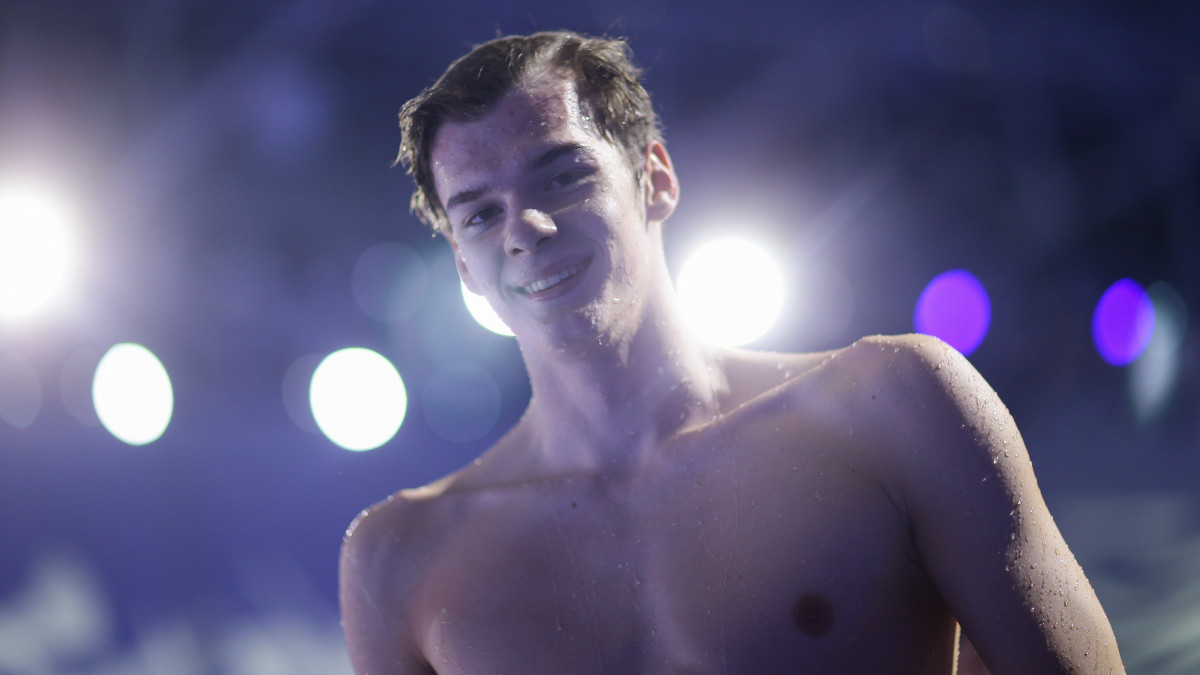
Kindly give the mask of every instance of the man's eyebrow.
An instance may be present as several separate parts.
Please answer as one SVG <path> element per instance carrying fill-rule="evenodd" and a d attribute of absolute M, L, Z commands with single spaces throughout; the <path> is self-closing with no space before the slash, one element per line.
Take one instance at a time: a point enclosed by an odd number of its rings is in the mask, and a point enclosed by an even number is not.
<path fill-rule="evenodd" d="M 448 212 L 456 206 L 465 203 L 479 199 L 491 189 L 486 186 L 460 191 L 449 198 L 444 206 L 444 210 Z"/>
<path fill-rule="evenodd" d="M 552 163 L 559 158 L 583 148 L 584 146 L 579 143 L 563 143 L 552 147 L 541 155 L 531 161 L 528 168 L 531 170 L 542 168 Z"/>
<path fill-rule="evenodd" d="M 581 143 L 563 143 L 554 146 L 532 160 L 527 166 L 527 171 L 533 171 L 544 167 L 552 163 L 561 157 L 584 148 Z M 443 210 L 448 211 L 459 205 L 480 199 L 491 190 L 490 186 L 482 185 L 456 193 L 447 200 Z"/>

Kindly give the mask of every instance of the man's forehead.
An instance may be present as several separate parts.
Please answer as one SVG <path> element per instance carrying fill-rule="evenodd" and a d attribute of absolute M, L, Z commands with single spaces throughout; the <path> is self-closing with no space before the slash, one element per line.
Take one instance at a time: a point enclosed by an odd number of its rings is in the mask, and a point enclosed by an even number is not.
<path fill-rule="evenodd" d="M 430 157 L 437 182 L 458 177 L 477 169 L 484 170 L 525 163 L 551 147 L 567 144 L 586 146 L 607 142 L 584 117 L 574 85 L 570 80 L 540 78 L 530 81 L 524 81 L 503 97 L 489 111 L 472 120 L 446 120 L 437 131 L 431 145 Z"/>
<path fill-rule="evenodd" d="M 571 83 L 537 85 L 532 83 L 519 85 L 507 93 L 480 116 L 470 119 L 447 119 L 440 125 L 432 144 L 432 154 L 436 155 L 449 149 L 450 145 L 466 142 L 474 142 L 490 145 L 500 140 L 515 142 L 525 138 L 534 139 L 559 130 L 558 127 L 567 126 L 580 119 L 578 98 Z"/>

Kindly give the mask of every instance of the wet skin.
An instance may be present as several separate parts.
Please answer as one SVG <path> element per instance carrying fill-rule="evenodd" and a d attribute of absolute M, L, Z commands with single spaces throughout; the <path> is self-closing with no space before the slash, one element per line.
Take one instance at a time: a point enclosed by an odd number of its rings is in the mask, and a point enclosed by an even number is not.
<path fill-rule="evenodd" d="M 550 78 L 515 91 L 477 121 L 448 124 L 434 141 L 438 195 L 450 204 L 450 239 L 463 280 L 486 296 L 517 334 L 535 393 L 523 419 L 477 462 L 431 485 L 399 493 L 360 515 L 346 536 L 341 571 L 343 621 L 352 661 L 358 673 L 951 673 L 957 618 L 994 673 L 1122 672 L 1111 629 L 1090 587 L 1045 508 L 1023 443 L 1007 410 L 965 359 L 935 339 L 917 336 L 867 338 L 845 349 L 817 354 L 767 354 L 703 348 L 679 328 L 661 250 L 660 227 L 679 196 L 665 148 L 648 148 L 640 183 L 619 152 L 583 122 L 572 88 Z"/>

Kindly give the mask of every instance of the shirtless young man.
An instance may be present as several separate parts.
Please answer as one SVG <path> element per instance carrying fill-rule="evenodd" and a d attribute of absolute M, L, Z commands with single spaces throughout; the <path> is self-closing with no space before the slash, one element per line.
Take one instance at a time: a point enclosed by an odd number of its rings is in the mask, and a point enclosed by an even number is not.
<path fill-rule="evenodd" d="M 496 40 L 472 51 L 402 111 L 403 157 L 419 183 L 413 206 L 447 238 L 467 287 L 483 294 L 516 335 L 533 386 L 528 409 L 515 427 L 475 463 L 429 486 L 403 491 L 360 515 L 347 534 L 341 561 L 341 611 L 352 663 L 359 674 L 810 673 L 952 673 L 958 621 L 993 673 L 1124 672 L 1105 613 L 1044 506 L 1026 450 L 1010 415 L 980 375 L 955 351 L 929 336 L 871 337 L 831 353 L 769 354 L 714 348 L 695 340 L 683 326 L 664 258 L 661 229 L 679 200 L 679 187 L 651 106 L 621 43 L 557 33 Z"/>

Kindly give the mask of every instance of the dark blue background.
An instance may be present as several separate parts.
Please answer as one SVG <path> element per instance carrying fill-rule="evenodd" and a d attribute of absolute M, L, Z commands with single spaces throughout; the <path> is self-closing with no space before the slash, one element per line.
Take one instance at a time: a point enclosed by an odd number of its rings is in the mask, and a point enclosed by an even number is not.
<path fill-rule="evenodd" d="M 610 0 L 570 3 L 219 0 L 125 1 L 7 0 L 0 8 L 0 174 L 30 172 L 61 181 L 83 207 L 89 267 L 73 311 L 22 326 L 0 326 L 0 356 L 15 352 L 35 364 L 46 396 L 37 420 L 25 430 L 0 423 L 0 673 L 348 673 L 336 616 L 336 558 L 343 530 L 359 509 L 401 488 L 422 484 L 466 463 L 518 417 L 529 391 L 514 343 L 477 329 L 457 299 L 457 279 L 444 247 L 408 213 L 409 179 L 391 164 L 398 142 L 395 111 L 471 44 L 502 33 L 558 28 L 628 35 L 663 118 L 685 196 L 667 231 L 671 261 L 715 232 L 740 232 L 771 242 L 814 311 L 790 310 L 758 347 L 793 350 L 836 347 L 864 334 L 910 331 L 913 304 L 927 280 L 950 267 L 971 268 L 993 295 L 993 327 L 972 360 L 1004 398 L 1022 428 L 1051 509 L 1109 611 L 1132 673 L 1190 673 L 1200 669 L 1200 385 L 1195 324 L 1200 321 L 1200 10 L 1196 3 L 1077 2 L 935 3 L 921 1 L 725 3 Z M 370 346 L 392 359 L 409 385 L 409 416 L 394 441 L 371 453 L 348 453 L 291 421 L 283 405 L 283 375 L 296 359 L 348 346 Z M 1091 348 L 1090 312 L 1105 288 L 1121 277 L 1173 285 L 1193 318 L 1177 355 L 1178 380 L 1161 410 L 1139 416 L 1128 371 L 1106 365 Z M 131 448 L 70 415 L 60 396 L 73 358 L 86 362 L 122 340 L 143 343 L 161 357 L 176 389 L 175 415 L 162 439 Z M 486 437 L 466 444 L 439 439 L 423 416 L 421 390 L 439 364 L 474 363 L 495 378 L 504 396 L 499 422 Z M 391 324 L 368 318 L 350 291 L 355 260 L 369 245 L 401 241 L 421 253 L 431 271 L 431 291 L 414 316 Z"/>

